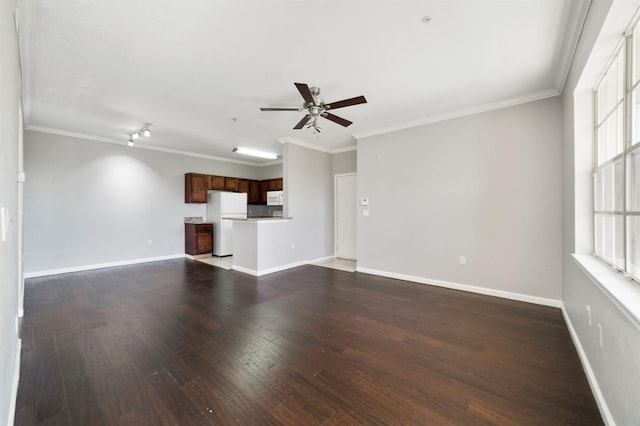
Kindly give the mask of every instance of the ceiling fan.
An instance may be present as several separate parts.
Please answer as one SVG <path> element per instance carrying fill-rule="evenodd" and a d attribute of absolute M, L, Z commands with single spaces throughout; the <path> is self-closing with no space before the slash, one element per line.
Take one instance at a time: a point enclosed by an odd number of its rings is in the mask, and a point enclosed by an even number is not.
<path fill-rule="evenodd" d="M 304 100 L 302 107 L 296 108 L 260 108 L 261 111 L 293 111 L 306 112 L 306 114 L 293 129 L 301 129 L 306 125 L 307 128 L 312 128 L 319 133 L 322 129 L 318 124 L 318 118 L 322 117 L 348 128 L 353 122 L 337 116 L 328 111 L 331 110 L 364 103 L 367 102 L 364 96 L 360 96 L 342 100 L 326 104 L 319 98 L 320 89 L 316 87 L 310 87 L 304 83 L 294 83 Z"/>

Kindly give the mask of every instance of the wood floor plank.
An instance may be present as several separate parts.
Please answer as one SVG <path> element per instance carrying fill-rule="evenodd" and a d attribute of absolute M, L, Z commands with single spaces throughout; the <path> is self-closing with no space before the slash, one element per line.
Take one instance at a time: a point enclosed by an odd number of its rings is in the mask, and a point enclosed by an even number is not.
<path fill-rule="evenodd" d="M 21 375 L 16 406 L 16 425 L 39 424 L 143 425 L 352 424 L 471 424 L 475 425 L 602 424 L 602 420 L 560 309 L 356 273 L 350 273 L 307 265 L 257 278 L 184 259 L 164 261 L 29 279 L 26 286 Z"/>

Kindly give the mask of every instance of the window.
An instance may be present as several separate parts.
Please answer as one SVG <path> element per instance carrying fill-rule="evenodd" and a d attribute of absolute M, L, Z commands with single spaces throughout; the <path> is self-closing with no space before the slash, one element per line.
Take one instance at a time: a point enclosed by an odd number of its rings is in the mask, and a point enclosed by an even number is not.
<path fill-rule="evenodd" d="M 629 36 L 625 37 L 618 46 L 597 84 L 594 93 L 595 118 L 594 171 L 594 247 L 596 255 L 614 267 L 640 281 L 640 106 L 640 25 L 637 25 Z"/>

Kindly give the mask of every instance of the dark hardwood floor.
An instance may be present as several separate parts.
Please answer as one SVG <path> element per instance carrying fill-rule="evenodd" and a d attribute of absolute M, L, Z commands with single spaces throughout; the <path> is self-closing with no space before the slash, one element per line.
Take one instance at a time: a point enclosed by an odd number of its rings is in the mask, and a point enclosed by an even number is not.
<path fill-rule="evenodd" d="M 551 308 L 356 273 L 347 273 L 309 265 L 259 278 L 181 259 L 32 279 L 26 287 L 21 374 L 15 423 L 51 425 L 254 424 L 407 424 L 506 425 L 603 424 L 560 310 Z"/>

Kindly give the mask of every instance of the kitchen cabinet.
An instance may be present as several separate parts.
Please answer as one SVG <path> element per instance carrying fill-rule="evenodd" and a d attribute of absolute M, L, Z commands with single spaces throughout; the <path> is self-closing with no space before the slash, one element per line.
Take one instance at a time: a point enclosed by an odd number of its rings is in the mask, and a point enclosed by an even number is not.
<path fill-rule="evenodd" d="M 202 174 L 190 173 L 185 173 L 185 203 L 207 203 L 207 176 Z"/>
<path fill-rule="evenodd" d="M 268 180 L 268 190 L 271 191 L 278 191 L 283 190 L 283 178 L 279 178 L 275 179 L 272 179 Z"/>
<path fill-rule="evenodd" d="M 198 255 L 212 253 L 213 245 L 213 224 L 209 223 L 185 223 L 185 253 L 193 256 Z"/>
<path fill-rule="evenodd" d="M 261 185 L 260 181 L 252 180 L 249 181 L 248 204 L 260 204 L 260 195 Z"/>
<path fill-rule="evenodd" d="M 208 189 L 211 190 L 224 190 L 225 188 L 225 177 L 221 176 L 209 175 L 207 176 L 208 180 Z"/>
<path fill-rule="evenodd" d="M 265 204 L 266 206 L 267 200 L 267 192 L 269 189 L 269 181 L 265 180 L 260 182 L 260 193 L 259 204 Z"/>
<path fill-rule="evenodd" d="M 247 200 L 248 204 L 267 204 L 267 191 L 278 191 L 283 190 L 283 179 L 279 178 L 260 181 L 231 177 L 193 173 L 185 173 L 185 203 L 207 203 L 207 190 L 227 191 L 247 193 Z"/>
<path fill-rule="evenodd" d="M 249 180 L 247 179 L 238 179 L 238 192 L 243 193 L 249 193 Z"/>
<path fill-rule="evenodd" d="M 239 178 L 225 177 L 224 180 L 224 189 L 227 191 L 233 191 L 237 192 L 238 190 L 238 184 Z"/>

